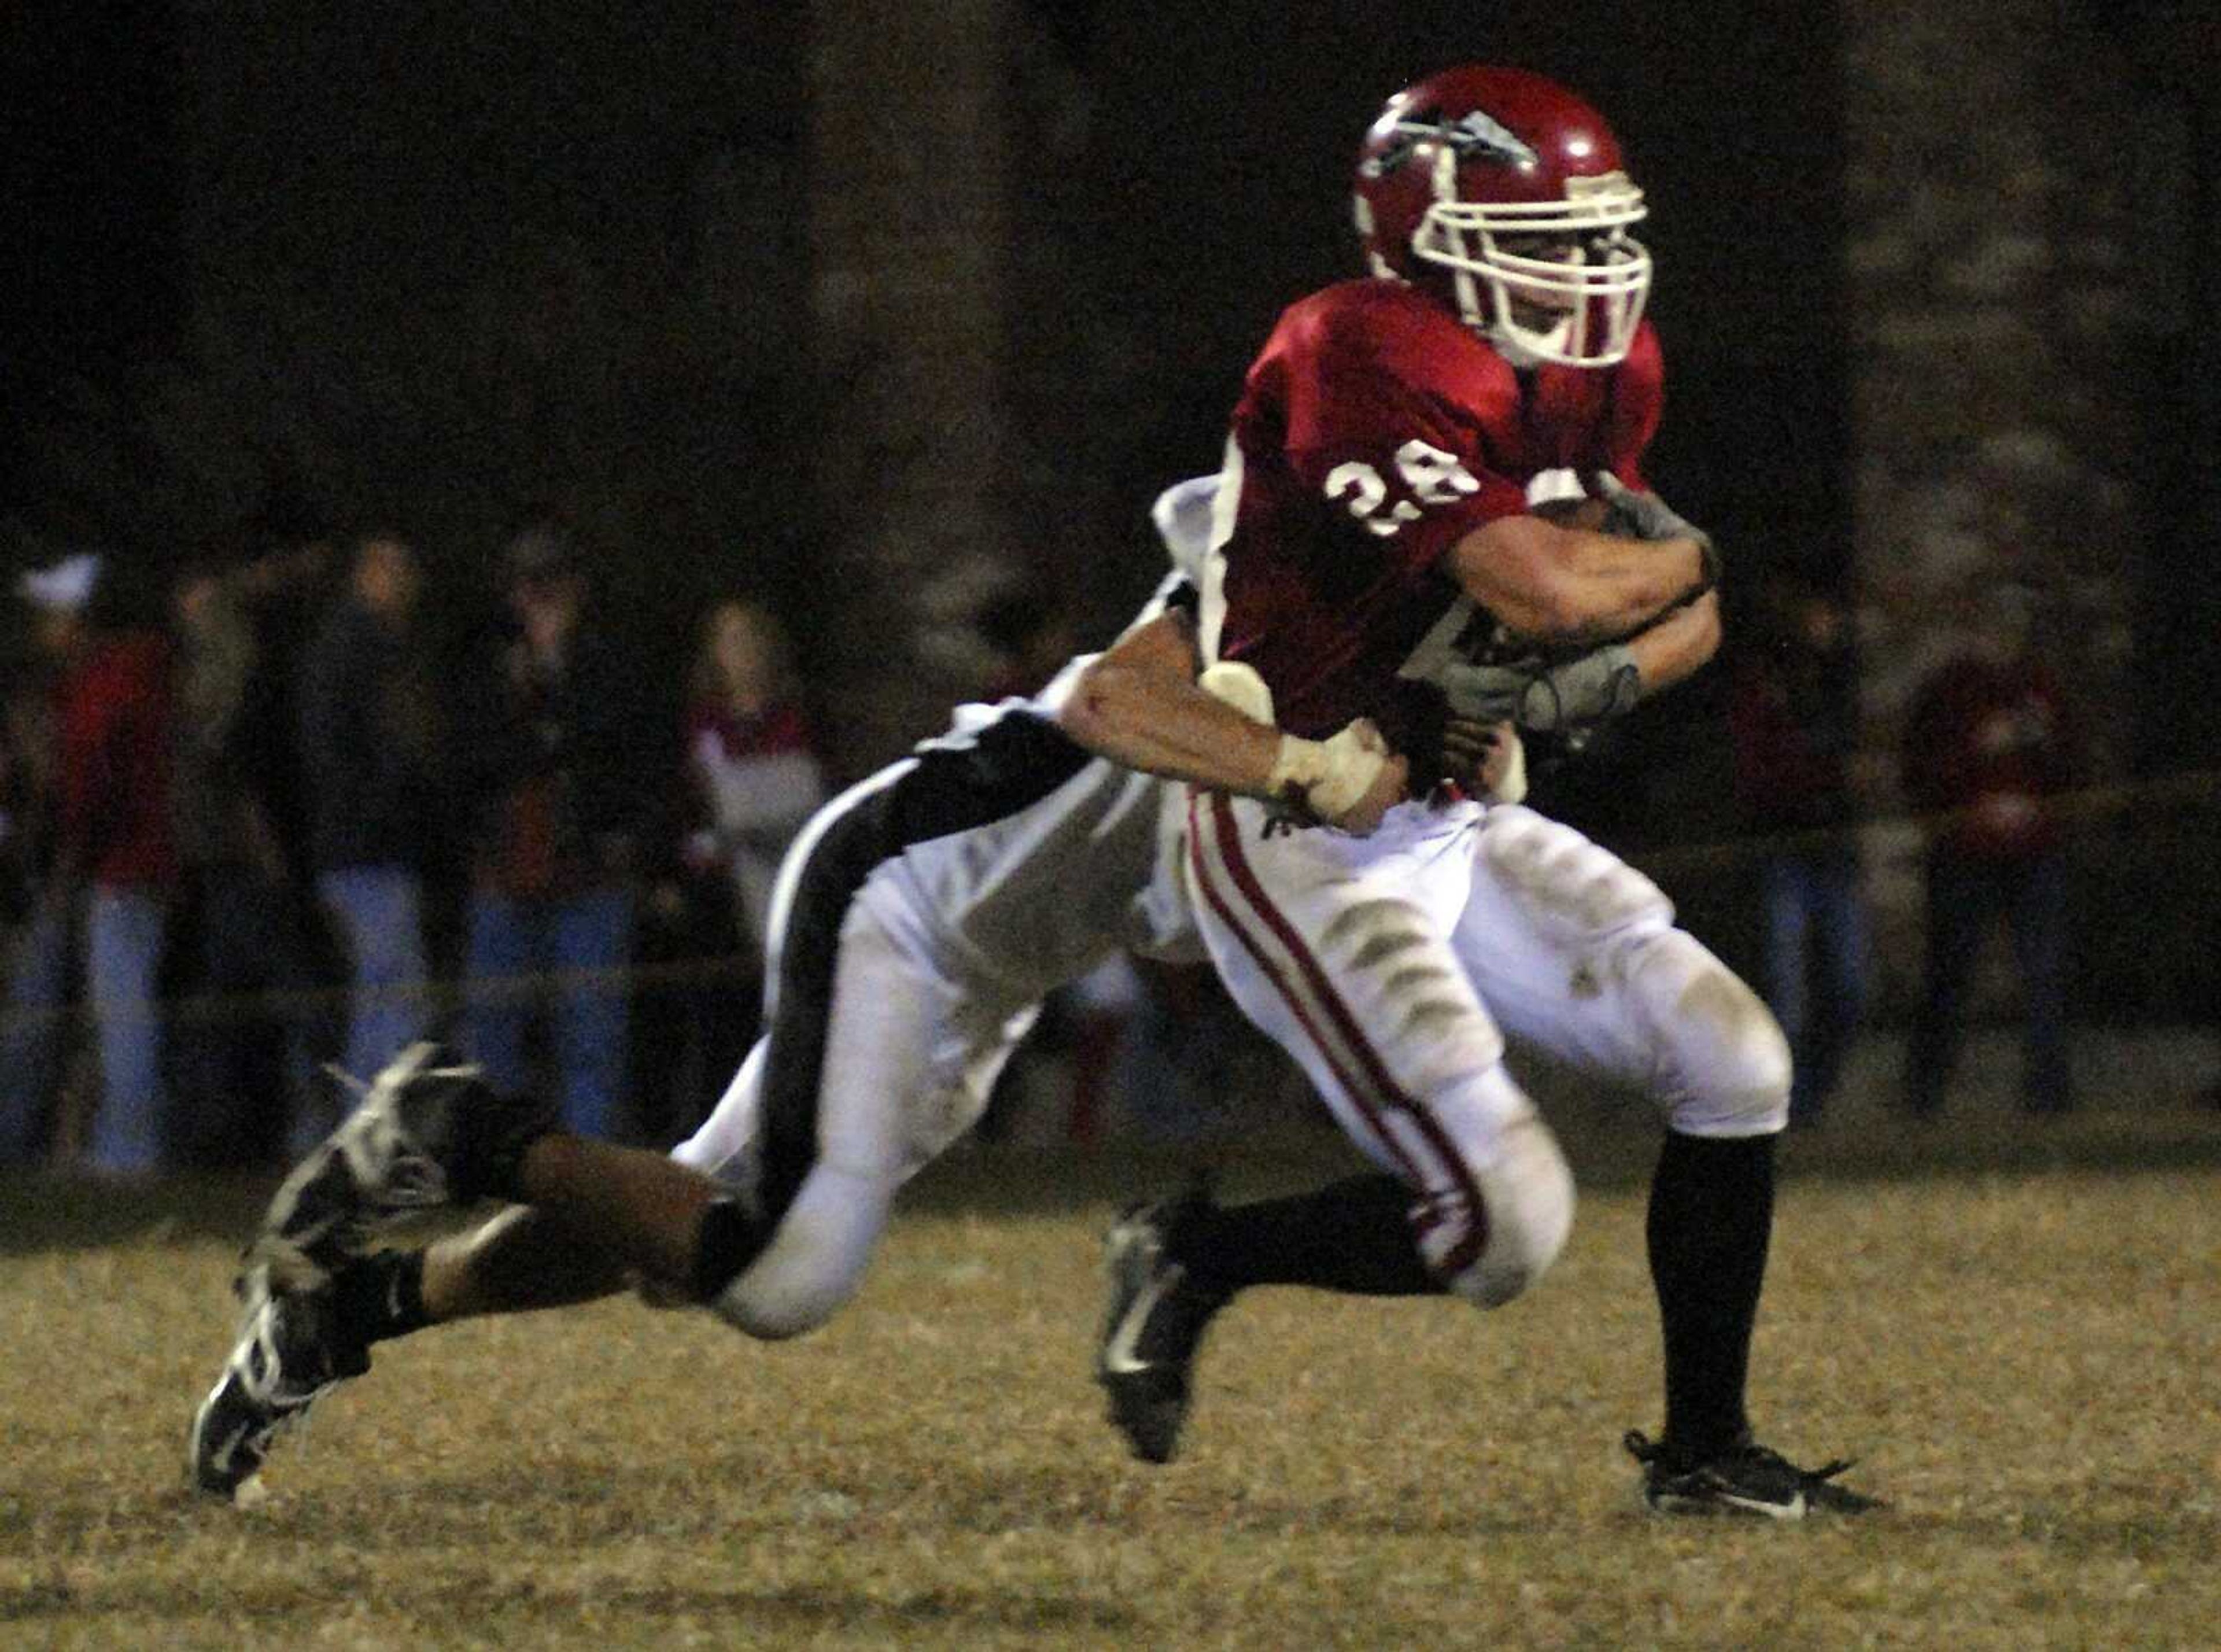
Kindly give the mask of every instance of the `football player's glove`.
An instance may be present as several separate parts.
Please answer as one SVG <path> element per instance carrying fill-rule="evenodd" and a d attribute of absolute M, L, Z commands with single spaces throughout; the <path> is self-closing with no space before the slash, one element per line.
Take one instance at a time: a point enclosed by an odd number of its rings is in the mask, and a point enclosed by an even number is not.
<path fill-rule="evenodd" d="M 1594 472 L 1596 496 L 1607 503 L 1607 515 L 1601 531 L 1650 541 L 1680 538 L 1695 539 L 1701 549 L 1702 577 L 1697 595 L 1715 586 L 1720 575 L 1720 558 L 1712 537 L 1671 509 L 1656 493 L 1630 489 L 1608 470 Z"/>
<path fill-rule="evenodd" d="M 1518 664 L 1448 666 L 1440 676 L 1453 715 L 1481 722 L 1511 721 L 1523 729 L 1542 734 L 1565 734 L 1593 727 L 1625 714 L 1639 702 L 1642 693 L 1641 672 L 1628 648 L 1611 643 L 1555 666 L 1541 666 Z"/>
<path fill-rule="evenodd" d="M 1709 543 L 1711 537 L 1674 510 L 1656 493 L 1628 488 L 1611 471 L 1599 471 L 1594 473 L 1595 496 L 1606 503 L 1608 514 L 1603 531 L 1648 541 L 1658 541 L 1674 538 L 1693 538 Z"/>
<path fill-rule="evenodd" d="M 1283 734 L 1269 783 L 1273 792 L 1330 825 L 1345 826 L 1373 787 L 1392 755 L 1382 736 L 1371 721 L 1358 718 L 1322 742 Z"/>

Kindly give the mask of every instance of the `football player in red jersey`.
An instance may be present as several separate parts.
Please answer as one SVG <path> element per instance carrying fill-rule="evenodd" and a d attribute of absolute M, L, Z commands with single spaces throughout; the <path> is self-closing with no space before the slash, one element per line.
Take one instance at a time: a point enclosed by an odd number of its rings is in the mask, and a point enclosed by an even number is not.
<path fill-rule="evenodd" d="M 1743 1409 L 1745 1370 L 1771 1227 L 1774 1142 L 1785 1122 L 1790 1065 L 1780 1030 L 1755 994 L 1683 930 L 1654 885 L 1578 834 L 1532 813 L 1423 786 L 1367 836 L 1284 827 L 1270 804 L 1218 792 L 1191 795 L 1188 868 L 1196 921 L 1231 995 L 1300 1065 L 1379 1172 L 1284 1200 L 1220 1207 L 1199 1192 L 1129 1211 L 1109 1236 L 1110 1300 L 1097 1361 L 1114 1421 L 1143 1458 L 1170 1456 L 1187 1412 L 1192 1358 L 1210 1317 L 1242 1287 L 1287 1283 L 1375 1295 L 1450 1292 L 1491 1307 L 1518 1297 L 1551 1266 L 1571 1228 L 1573 1181 L 1553 1136 L 1503 1063 L 1506 1027 L 1643 1082 L 1668 1115 L 1647 1230 L 1667 1348 L 1664 1440 L 1630 1434 L 1648 1505 L 1661 1511 L 1741 1511 L 1782 1519 L 1870 1502 L 1756 1443 Z M 1284 730 L 1314 739 L 1361 716 L 1405 754 L 1428 753 L 1446 710 L 1550 728 L 1611 716 L 1704 662 L 1718 638 L 1711 545 L 1646 488 L 1640 461 L 1661 418 L 1662 359 L 1643 310 L 1652 262 L 1629 231 L 1646 213 L 1611 128 L 1586 102 L 1534 73 L 1468 66 L 1442 72 L 1392 97 L 1365 139 L 1356 169 L 1357 222 L 1373 274 L 1308 296 L 1285 311 L 1246 378 L 1219 479 L 1198 619 L 1204 659 L 1253 671 Z M 1542 507 L 1593 492 L 1620 517 L 1613 535 Z M 1531 693 L 1535 661 L 1574 654 L 1584 663 L 1542 697 Z"/>

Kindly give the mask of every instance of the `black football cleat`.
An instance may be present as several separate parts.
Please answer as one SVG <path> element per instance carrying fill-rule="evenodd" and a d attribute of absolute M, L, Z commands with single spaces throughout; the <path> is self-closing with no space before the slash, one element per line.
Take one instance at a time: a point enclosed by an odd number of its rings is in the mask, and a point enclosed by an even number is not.
<path fill-rule="evenodd" d="M 1643 1469 L 1640 1493 L 1649 1511 L 1660 1515 L 1739 1515 L 1783 1521 L 1800 1520 L 1813 1513 L 1855 1515 L 1886 1506 L 1880 1500 L 1836 1483 L 1836 1477 L 1852 1466 L 1851 1460 L 1834 1460 L 1816 1469 L 1801 1469 L 1774 1450 L 1747 1439 L 1708 1458 L 1692 1461 L 1673 1453 L 1664 1442 L 1654 1442 L 1639 1431 L 1630 1430 L 1623 1442 Z"/>
<path fill-rule="evenodd" d="M 510 1169 L 523 1144 L 553 1123 L 546 1105 L 526 1097 L 504 1097 L 485 1083 L 479 1067 L 451 1060 L 437 1044 L 422 1041 L 407 1048 L 376 1075 L 348 1116 L 283 1181 L 243 1261 L 239 1287 L 243 1296 L 256 1273 L 267 1273 L 279 1286 L 301 1286 L 328 1278 L 347 1257 L 360 1254 L 372 1238 L 414 1214 L 472 1201 L 487 1191 L 504 1154 Z"/>
<path fill-rule="evenodd" d="M 1168 1239 L 1178 1225 L 1209 1205 L 1207 1192 L 1200 1186 L 1173 1198 L 1132 1207 L 1110 1229 L 1104 1242 L 1109 1302 L 1098 1349 L 1095 1376 L 1106 1392 L 1108 1417 L 1138 1459 L 1160 1465 L 1173 1458 L 1192 1401 L 1192 1363 L 1208 1322 L 1226 1299 L 1222 1294 L 1197 1288 L 1185 1267 L 1168 1255 Z"/>
<path fill-rule="evenodd" d="M 306 1288 L 272 1290 L 266 1273 L 257 1272 L 246 1281 L 247 1306 L 240 1335 L 222 1372 L 195 1416 L 189 1440 L 189 1477 L 196 1492 L 234 1502 L 258 1475 L 278 1435 L 303 1419 L 316 1401 L 338 1384 L 370 1368 L 366 1342 L 346 1331 L 337 1311 L 336 1293 L 328 1281 Z"/>

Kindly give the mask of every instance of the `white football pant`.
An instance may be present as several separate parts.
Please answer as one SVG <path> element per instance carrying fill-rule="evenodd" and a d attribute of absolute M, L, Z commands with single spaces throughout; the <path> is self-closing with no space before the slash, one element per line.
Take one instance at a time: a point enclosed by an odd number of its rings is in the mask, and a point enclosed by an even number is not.
<path fill-rule="evenodd" d="M 1035 1018 L 1036 1005 L 997 1002 L 956 988 L 917 942 L 895 935 L 869 902 L 856 901 L 842 922 L 815 1080 L 815 1155 L 780 1214 L 768 1246 L 712 1304 L 713 1311 L 751 1336 L 773 1340 L 798 1336 L 826 1323 L 860 1287 L 899 1187 L 979 1121 L 1003 1066 Z M 672 1156 L 734 1186 L 745 1208 L 754 1208 L 763 1149 L 767 1039 L 759 1042 L 709 1118 Z"/>
<path fill-rule="evenodd" d="M 1188 867 L 1197 923 L 1228 991 L 1249 1018 L 1298 1060 L 1342 1128 L 1366 1155 L 1414 1190 L 1413 1221 L 1423 1260 L 1452 1291 L 1491 1307 L 1516 1298 L 1547 1271 L 1569 1233 L 1574 1205 L 1572 1176 L 1553 1136 L 1503 1065 L 1504 1041 L 1449 939 L 1473 890 L 1483 812 L 1479 804 L 1407 802 L 1392 810 L 1377 832 L 1361 838 L 1321 828 L 1284 829 L 1264 803 L 1192 792 Z"/>
<path fill-rule="evenodd" d="M 1660 1107 L 1673 1130 L 1696 1136 L 1731 1137 L 1774 1133 L 1786 1125 L 1791 1069 L 1788 1046 L 1771 1011 L 1746 984 L 1691 935 L 1674 926 L 1672 904 L 1650 879 L 1574 829 L 1517 804 L 1489 807 L 1478 835 L 1473 881 L 1452 938 L 1461 962 L 1502 1032 L 1582 1070 L 1642 1090 Z"/>

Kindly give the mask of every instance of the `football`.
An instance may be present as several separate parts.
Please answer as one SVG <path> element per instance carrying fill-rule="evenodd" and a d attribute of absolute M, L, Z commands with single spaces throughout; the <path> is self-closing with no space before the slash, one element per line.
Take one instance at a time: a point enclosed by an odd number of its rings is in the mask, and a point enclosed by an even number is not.
<path fill-rule="evenodd" d="M 1615 521 L 1610 501 L 1598 497 L 1555 499 L 1535 506 L 1533 513 L 1561 527 L 1604 533 L 1624 532 Z"/>

